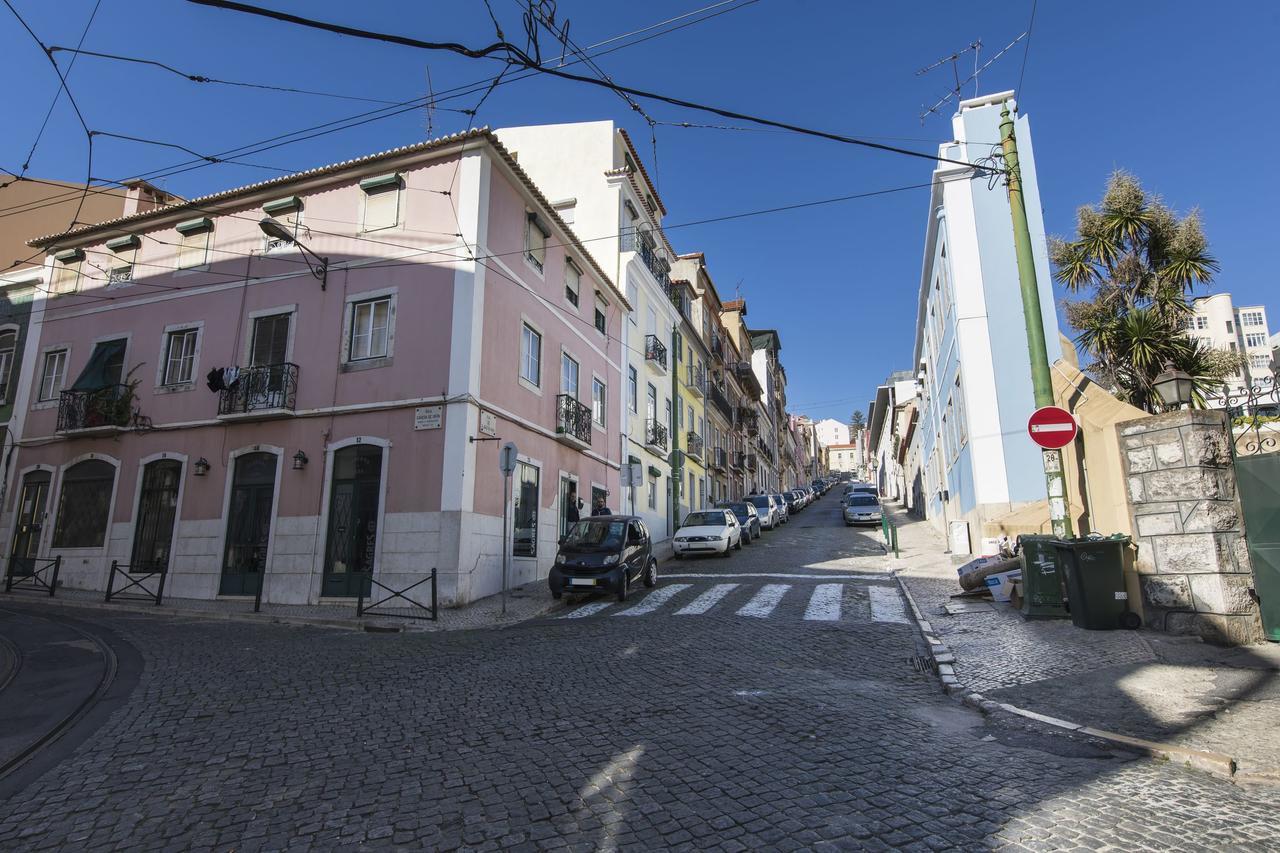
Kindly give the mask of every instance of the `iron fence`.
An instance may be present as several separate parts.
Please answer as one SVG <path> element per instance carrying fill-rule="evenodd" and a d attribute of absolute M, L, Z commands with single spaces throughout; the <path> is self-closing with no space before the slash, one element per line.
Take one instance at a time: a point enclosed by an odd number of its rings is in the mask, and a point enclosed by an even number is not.
<path fill-rule="evenodd" d="M 667 349 L 664 344 L 660 341 L 656 335 L 646 335 L 645 340 L 645 360 L 657 363 L 665 370 L 667 366 Z"/>
<path fill-rule="evenodd" d="M 276 410 L 293 410 L 295 406 L 299 372 L 299 366 L 290 362 L 250 367 L 240 370 L 234 381 L 220 393 L 218 415 L 248 414 L 255 411 Z"/>
<path fill-rule="evenodd" d="M 10 557 L 6 570 L 5 583 L 5 593 L 11 592 L 16 588 L 27 588 L 47 593 L 49 597 L 54 597 L 57 588 L 62 556 L 51 559 L 41 559 L 26 557 Z"/>
<path fill-rule="evenodd" d="M 129 385 L 114 384 L 91 390 L 67 390 L 60 393 L 58 415 L 56 428 L 58 432 L 64 432 L 105 427 L 127 427 L 133 415 L 134 396 Z"/>
<path fill-rule="evenodd" d="M 148 563 L 136 565 L 122 564 L 115 560 L 112 560 L 105 597 L 105 602 L 116 600 L 139 601 L 149 601 L 157 606 L 161 605 L 167 572 L 166 568 L 155 563 Z M 154 591 L 147 588 L 145 582 L 158 577 Z M 115 584 L 118 575 L 126 582 L 123 587 L 116 589 Z"/>
<path fill-rule="evenodd" d="M 361 583 L 357 601 L 357 618 L 373 613 L 376 608 L 386 606 L 389 602 L 398 600 L 409 604 L 410 613 L 398 613 L 386 611 L 378 611 L 375 615 L 394 618 L 437 620 L 437 569 L 433 568 L 428 576 L 398 591 L 374 578 L 371 572 L 364 573 L 370 590 L 375 587 L 387 593 L 387 596 L 370 605 L 365 605 L 365 595 L 366 584 Z M 430 605 L 425 605 L 407 596 L 409 592 L 428 582 L 430 583 Z M 417 611 L 422 611 L 428 615 L 418 615 Z"/>
<path fill-rule="evenodd" d="M 668 447 L 668 435 L 667 428 L 661 423 L 655 420 L 649 420 L 646 424 L 646 444 L 653 447 L 658 447 L 665 451 Z"/>
<path fill-rule="evenodd" d="M 558 435 L 567 435 L 587 444 L 591 444 L 592 434 L 592 409 L 568 394 L 559 394 L 556 399 L 557 414 L 556 431 Z"/>

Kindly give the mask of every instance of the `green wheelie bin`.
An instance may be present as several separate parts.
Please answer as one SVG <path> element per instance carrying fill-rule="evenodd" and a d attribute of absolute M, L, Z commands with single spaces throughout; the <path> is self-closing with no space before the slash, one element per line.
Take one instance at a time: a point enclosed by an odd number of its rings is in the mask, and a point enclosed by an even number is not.
<path fill-rule="evenodd" d="M 1020 612 L 1024 620 L 1056 618 L 1065 618 L 1069 615 L 1065 605 L 1063 576 L 1053 535 L 1023 535 L 1019 537 L 1022 562 L 1022 598 Z"/>
<path fill-rule="evenodd" d="M 1120 628 L 1138 628 L 1141 622 L 1140 617 L 1130 609 L 1123 571 L 1125 550 L 1130 546 L 1129 536 L 1118 535 L 1107 538 L 1081 538 L 1052 541 L 1052 547 L 1057 551 L 1058 563 L 1064 570 L 1070 614 L 1075 627 L 1093 630 L 1110 630 Z"/>

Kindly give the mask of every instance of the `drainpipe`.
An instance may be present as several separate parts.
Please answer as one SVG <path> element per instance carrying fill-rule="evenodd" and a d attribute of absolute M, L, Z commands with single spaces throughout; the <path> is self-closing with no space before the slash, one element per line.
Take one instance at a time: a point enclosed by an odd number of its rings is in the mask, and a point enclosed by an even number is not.
<path fill-rule="evenodd" d="M 678 320 L 672 327 L 671 338 L 671 391 L 673 411 L 671 445 L 669 460 L 671 468 L 671 521 L 669 525 L 670 536 L 673 536 L 680 516 L 679 509 L 680 495 L 683 483 L 683 456 L 677 438 L 682 409 L 682 404 L 679 394 L 679 377 L 681 348 L 679 344 L 679 325 Z"/>

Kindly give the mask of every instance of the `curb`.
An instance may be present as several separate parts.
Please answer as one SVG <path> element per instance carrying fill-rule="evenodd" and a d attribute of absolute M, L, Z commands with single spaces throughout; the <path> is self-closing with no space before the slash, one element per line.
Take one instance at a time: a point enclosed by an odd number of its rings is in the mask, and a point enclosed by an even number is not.
<path fill-rule="evenodd" d="M 1007 713 L 1066 731 L 1104 741 L 1126 750 L 1150 757 L 1175 762 L 1210 773 L 1233 783 L 1280 783 L 1280 779 L 1267 773 L 1237 773 L 1238 764 L 1234 757 L 1225 754 L 1150 741 L 1083 725 L 988 699 L 962 685 L 954 673 L 955 656 L 935 632 L 920 610 L 912 594 L 895 567 L 888 570 L 899 587 L 926 642 L 944 690 L 949 695 L 985 714 Z"/>

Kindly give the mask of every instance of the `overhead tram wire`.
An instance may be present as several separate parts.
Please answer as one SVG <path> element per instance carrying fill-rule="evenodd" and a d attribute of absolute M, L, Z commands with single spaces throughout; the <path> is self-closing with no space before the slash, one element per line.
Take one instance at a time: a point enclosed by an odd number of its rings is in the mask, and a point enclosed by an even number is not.
<path fill-rule="evenodd" d="M 780 129 L 850 145 L 931 161 L 964 166 L 986 172 L 1000 172 L 996 168 L 848 136 L 739 112 L 598 79 L 539 64 L 518 47 L 503 40 L 480 48 L 472 48 L 453 42 L 429 42 L 406 36 L 369 30 L 321 21 L 229 0 L 186 0 L 189 3 L 262 17 L 294 25 L 347 36 L 425 50 L 451 52 L 471 58 L 503 58 L 542 74 L 599 87 L 694 110 Z"/>
<path fill-rule="evenodd" d="M 1024 47 L 1024 54 L 1020 69 L 1018 85 L 1016 92 L 1018 98 L 1021 99 L 1023 82 L 1031 44 L 1032 33 L 1035 19 L 1038 0 L 1032 0 L 1032 5 L 1029 23 L 1027 30 L 1027 41 Z"/>
<path fill-rule="evenodd" d="M 25 176 L 59 100 L 63 92 L 63 88 L 61 85 L 56 91 L 31 147 L 23 163 L 18 177 Z M 82 47 L 92 25 L 100 8 L 102 0 L 96 0 L 95 4 L 78 42 L 77 48 Z M 69 75 L 75 64 L 75 56 L 67 68 L 66 75 Z"/>
<path fill-rule="evenodd" d="M 494 78 L 489 77 L 437 93 L 433 96 L 415 98 L 392 106 L 372 110 L 270 137 L 218 153 L 217 157 L 243 156 L 293 144 L 414 111 L 427 104 L 458 99 L 481 91 L 491 85 Z M 739 0 L 721 1 L 590 45 L 585 49 L 592 50 L 637 35 L 643 36 L 592 54 L 592 58 L 607 55 L 704 22 L 745 7 L 730 4 Z M 207 160 L 195 160 L 164 167 L 136 176 L 145 180 L 158 180 L 211 165 Z M 526 71 L 505 77 L 503 85 L 537 76 L 537 71 Z M 580 60 L 565 61 L 563 54 L 560 59 L 566 67 L 578 64 Z M 61 198 L 69 198 L 81 192 L 77 189 L 68 192 Z M 699 19 L 684 20 L 714 9 Z M 664 30 L 652 31 L 676 22 L 682 22 Z M 0 208 L 0 216 L 13 208 Z M 54 197 L 52 201 L 56 203 L 61 199 Z"/>

